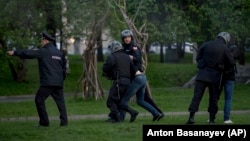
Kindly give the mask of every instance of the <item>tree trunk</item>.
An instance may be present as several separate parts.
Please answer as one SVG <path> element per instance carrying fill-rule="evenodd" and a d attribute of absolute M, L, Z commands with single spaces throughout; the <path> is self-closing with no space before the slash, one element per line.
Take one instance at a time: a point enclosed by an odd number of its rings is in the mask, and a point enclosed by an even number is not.
<path fill-rule="evenodd" d="M 106 19 L 107 13 L 100 19 L 99 19 L 92 24 L 90 25 L 93 25 L 90 32 L 88 33 L 90 33 L 87 39 L 87 48 L 84 50 L 83 57 L 84 70 L 83 73 L 78 82 L 78 84 L 81 83 L 82 85 L 82 95 L 83 99 L 88 99 L 86 98 L 94 97 L 96 100 L 104 97 L 104 91 L 102 87 L 101 86 L 100 80 L 99 80 L 97 72 L 97 65 L 96 48 L 97 50 L 96 45 L 99 45 L 98 48 L 102 42 L 100 37 L 101 35 L 105 19 Z M 77 84 L 76 92 L 77 92 L 78 86 Z M 77 95 L 77 93 L 75 93 L 75 98 Z"/>

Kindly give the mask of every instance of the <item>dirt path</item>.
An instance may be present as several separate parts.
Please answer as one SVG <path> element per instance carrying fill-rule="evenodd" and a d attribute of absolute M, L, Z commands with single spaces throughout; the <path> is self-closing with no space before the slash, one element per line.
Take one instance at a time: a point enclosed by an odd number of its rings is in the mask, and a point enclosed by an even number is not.
<path fill-rule="evenodd" d="M 26 95 L 22 96 L 0 96 L 0 103 L 4 103 L 19 102 L 25 101 L 34 100 L 34 95 Z M 77 120 L 82 119 L 80 120 L 87 119 L 107 119 L 107 114 L 94 114 L 90 115 L 70 115 L 68 116 L 69 120 Z M 25 121 L 38 120 L 38 117 L 12 117 L 4 118 L 0 117 L 0 121 Z M 189 114 L 187 111 L 185 112 L 165 112 L 163 113 L 167 116 L 182 115 L 188 116 Z M 232 114 L 250 114 L 250 110 L 240 110 L 238 111 L 231 111 Z M 141 113 L 137 116 L 139 117 L 146 116 L 153 116 L 149 113 L 147 112 L 143 113 Z M 59 120 L 59 117 L 57 116 L 49 116 L 50 120 Z M 196 113 L 196 115 L 200 115 L 207 114 L 207 111 L 200 111 Z M 223 114 L 223 111 L 218 111 L 218 114 Z M 66 94 L 66 96 L 72 96 L 72 94 Z"/>

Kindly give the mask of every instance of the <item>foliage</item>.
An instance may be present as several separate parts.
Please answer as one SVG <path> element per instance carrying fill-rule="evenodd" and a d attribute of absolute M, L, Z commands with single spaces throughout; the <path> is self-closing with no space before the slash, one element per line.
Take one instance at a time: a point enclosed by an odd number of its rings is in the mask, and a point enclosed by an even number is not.
<path fill-rule="evenodd" d="M 191 62 L 186 62 L 182 64 L 162 64 L 151 62 L 153 63 L 149 63 L 148 72 L 147 70 L 148 79 L 152 87 L 166 87 L 181 86 L 192 77 L 197 67 L 187 63 Z M 28 67 L 26 81 L 23 83 L 17 83 L 12 80 L 10 72 L 9 70 L 2 71 L 4 72 L 0 74 L 1 78 L 0 85 L 1 85 L 0 90 L 0 95 L 13 95 L 34 94 L 39 86 L 39 82 L 38 69 L 37 60 L 27 60 L 27 69 Z M 84 69 L 84 64 L 82 63 L 82 59 L 80 55 L 69 55 L 71 73 L 67 77 L 65 81 L 64 89 L 66 93 L 71 93 L 75 92 L 76 87 L 82 73 Z M 112 81 L 106 79 L 106 78 L 102 77 L 102 72 L 101 67 L 102 69 L 103 62 L 99 62 L 97 68 L 97 72 L 103 88 L 106 90 L 108 90 Z M 178 72 L 180 77 L 178 81 L 172 73 L 177 73 L 176 70 L 180 70 Z M 190 71 L 191 72 L 187 73 L 183 71 L 181 71 L 189 65 Z M 80 93 L 82 89 L 78 89 L 77 92 Z M 187 60 L 192 59 L 187 56 Z M 155 58 L 160 56 L 154 56 Z"/>

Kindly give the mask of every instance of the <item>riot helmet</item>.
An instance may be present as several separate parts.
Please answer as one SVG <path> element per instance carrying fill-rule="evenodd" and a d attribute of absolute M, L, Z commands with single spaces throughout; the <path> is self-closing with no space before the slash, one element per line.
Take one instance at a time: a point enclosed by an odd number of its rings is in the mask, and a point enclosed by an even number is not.
<path fill-rule="evenodd" d="M 126 29 L 122 31 L 121 34 L 121 39 L 123 40 L 124 37 L 131 36 L 132 40 L 133 38 L 133 32 L 130 30 Z"/>
<path fill-rule="evenodd" d="M 112 41 L 111 41 L 108 47 L 108 48 L 112 54 L 113 53 L 116 52 L 122 49 L 123 49 L 122 44 L 118 41 L 114 40 Z"/>
<path fill-rule="evenodd" d="M 223 39 L 224 39 L 226 45 L 228 45 L 229 41 L 230 43 L 231 38 L 229 33 L 227 32 L 220 32 L 217 36 L 217 38 L 220 37 Z"/>

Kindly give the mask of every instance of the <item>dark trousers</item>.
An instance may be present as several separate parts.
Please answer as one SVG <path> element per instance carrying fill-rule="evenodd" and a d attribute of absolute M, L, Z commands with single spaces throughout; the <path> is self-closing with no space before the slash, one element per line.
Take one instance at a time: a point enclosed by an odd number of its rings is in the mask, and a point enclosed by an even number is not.
<path fill-rule="evenodd" d="M 194 113 L 198 111 L 199 109 L 200 102 L 204 94 L 206 88 L 210 89 L 209 90 L 209 102 L 208 111 L 210 114 L 211 115 L 215 116 L 217 114 L 218 110 L 218 103 L 219 89 L 219 85 L 217 84 L 210 83 L 202 81 L 196 81 L 195 84 L 194 90 L 194 94 L 190 105 L 188 110 L 189 110 L 190 113 Z"/>
<path fill-rule="evenodd" d="M 45 104 L 45 100 L 46 100 L 50 94 L 56 103 L 58 109 L 60 113 L 60 125 L 66 125 L 68 124 L 68 120 L 67 115 L 65 103 L 63 93 L 63 89 L 62 87 L 52 86 L 41 86 L 38 90 L 35 97 L 35 102 L 38 114 L 40 119 L 39 124 L 44 126 L 48 126 L 49 124 L 48 114 L 47 113 Z"/>
<path fill-rule="evenodd" d="M 120 81 L 119 79 L 119 82 L 123 81 L 127 81 L 126 82 L 118 84 L 115 82 L 114 81 L 109 91 L 109 95 L 107 101 L 107 106 L 110 110 L 109 117 L 110 117 L 118 121 L 124 120 L 125 116 L 125 112 L 119 107 L 120 100 L 123 95 L 125 92 L 127 88 L 127 84 L 128 85 L 130 80 L 121 79 Z"/>

